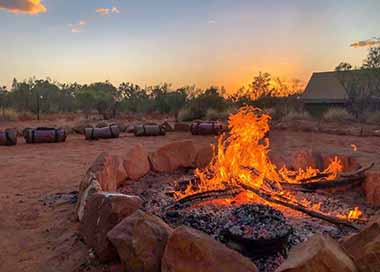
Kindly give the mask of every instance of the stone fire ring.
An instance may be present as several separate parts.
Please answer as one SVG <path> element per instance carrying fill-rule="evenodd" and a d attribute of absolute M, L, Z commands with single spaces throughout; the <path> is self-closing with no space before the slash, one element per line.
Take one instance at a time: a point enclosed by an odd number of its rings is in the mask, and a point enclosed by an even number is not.
<path fill-rule="evenodd" d="M 197 149 L 191 140 L 170 143 L 151 153 L 147 152 L 142 145 L 136 145 L 124 157 L 101 153 L 90 167 L 80 183 L 78 201 L 75 212 L 80 224 L 80 232 L 87 245 L 94 250 L 96 255 L 100 261 L 106 263 L 120 259 L 126 271 L 163 271 L 167 272 L 182 271 L 257 271 L 256 266 L 250 260 L 207 235 L 197 230 L 184 226 L 173 229 L 157 216 L 142 211 L 142 200 L 137 196 L 116 193 L 117 188 L 127 179 L 136 180 L 140 179 L 151 171 L 165 173 L 170 173 L 181 167 L 205 167 L 212 158 L 212 147 Z M 316 267 L 316 271 L 357 271 L 356 267 L 361 263 L 358 259 L 354 265 L 352 260 L 336 241 L 320 235 L 316 235 L 309 240 L 295 247 L 291 250 L 288 260 L 276 271 L 294 271 L 291 269 L 301 266 L 309 267 L 306 263 Z M 333 270 L 323 270 L 326 259 Z M 344 249 L 350 248 L 350 241 L 345 241 Z M 310 252 L 302 255 L 298 252 Z M 318 267 L 318 258 L 322 258 Z M 314 250 L 307 250 L 310 246 Z M 355 244 L 358 242 L 353 237 Z"/>

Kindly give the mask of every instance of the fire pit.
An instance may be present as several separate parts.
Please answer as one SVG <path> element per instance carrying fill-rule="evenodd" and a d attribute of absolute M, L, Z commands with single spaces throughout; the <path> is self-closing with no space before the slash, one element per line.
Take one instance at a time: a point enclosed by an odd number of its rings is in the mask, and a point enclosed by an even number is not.
<path fill-rule="evenodd" d="M 286 256 L 288 248 L 305 240 L 314 233 L 326 233 L 335 238 L 340 238 L 359 229 L 357 224 L 361 223 L 359 216 L 365 219 L 371 212 L 354 190 L 338 195 L 319 194 L 319 189 L 330 188 L 335 182 L 339 185 L 346 180 L 362 181 L 364 174 L 372 165 L 358 169 L 350 173 L 342 173 L 342 164 L 335 158 L 325 170 L 315 169 L 310 167 L 305 170 L 289 171 L 285 168 L 279 170 L 271 161 L 268 155 L 269 149 L 269 140 L 266 135 L 269 130 L 268 121 L 270 117 L 260 110 L 244 106 L 237 114 L 231 116 L 229 123 L 230 135 L 220 135 L 211 164 L 204 169 L 177 168 L 169 173 L 156 173 L 152 172 L 135 182 L 126 183 L 123 187 L 119 188 L 119 192 L 139 196 L 144 202 L 142 208 L 146 213 L 157 215 L 173 228 L 184 225 L 200 230 L 231 248 L 252 259 L 261 271 L 274 271 Z"/>

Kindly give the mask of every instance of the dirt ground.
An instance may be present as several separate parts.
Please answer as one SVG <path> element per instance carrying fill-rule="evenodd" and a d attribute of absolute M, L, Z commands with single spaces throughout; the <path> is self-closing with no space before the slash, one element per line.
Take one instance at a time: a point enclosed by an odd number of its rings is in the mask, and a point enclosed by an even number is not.
<path fill-rule="evenodd" d="M 70 135 L 65 143 L 51 144 L 27 145 L 21 137 L 17 146 L 9 147 L 0 146 L 0 271 L 115 271 L 114 268 L 90 265 L 91 259 L 88 249 L 81 241 L 77 234 L 78 224 L 74 219 L 73 212 L 74 205 L 72 192 L 78 189 L 79 182 L 94 159 L 104 150 L 114 154 L 123 155 L 136 143 L 142 143 L 147 149 L 151 151 L 168 142 L 183 139 L 193 139 L 197 145 L 205 145 L 215 141 L 214 137 L 193 136 L 188 133 L 179 133 L 175 132 L 163 137 L 149 137 L 137 138 L 131 135 L 123 134 L 120 139 L 104 140 L 93 142 L 85 141 L 83 136 L 77 135 Z M 271 131 L 271 150 L 280 150 L 285 156 L 300 148 L 307 148 L 321 151 L 325 153 L 335 153 L 355 156 L 363 164 L 373 160 L 376 164 L 375 168 L 380 169 L 380 138 L 370 137 L 366 138 L 286 131 Z M 357 146 L 359 151 L 354 152 L 351 146 L 354 142 Z"/>

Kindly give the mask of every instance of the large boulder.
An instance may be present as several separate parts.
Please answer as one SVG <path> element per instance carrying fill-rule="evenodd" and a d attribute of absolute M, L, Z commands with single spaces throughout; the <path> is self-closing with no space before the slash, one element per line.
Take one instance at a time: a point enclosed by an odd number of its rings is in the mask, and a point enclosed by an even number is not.
<path fill-rule="evenodd" d="M 139 210 L 122 221 L 108 233 L 108 237 L 115 247 L 116 247 L 121 260 L 126 265 L 126 271 L 145 272 L 160 272 L 161 260 L 167 241 L 172 230 L 166 223 L 156 216 L 145 213 Z"/>
<path fill-rule="evenodd" d="M 85 177 L 80 184 L 80 188 L 76 208 L 76 215 L 80 222 L 82 220 L 84 213 L 85 207 L 89 198 L 94 194 L 98 192 L 102 192 L 102 190 L 101 186 L 97 180 L 95 174 L 91 172 L 88 172 Z"/>
<path fill-rule="evenodd" d="M 211 145 L 210 145 L 203 147 L 197 151 L 196 157 L 195 160 L 195 167 L 203 169 L 201 168 L 203 168 L 207 167 L 210 163 L 213 157 L 213 149 Z"/>
<path fill-rule="evenodd" d="M 161 272 L 175 272 L 179 271 L 184 272 L 225 272 L 236 271 L 253 272 L 257 271 L 256 266 L 247 258 L 243 256 L 207 235 L 197 230 L 184 226 L 180 226 L 174 230 L 167 243 L 162 261 Z"/>
<path fill-rule="evenodd" d="M 370 205 L 374 207 L 380 207 L 380 171 L 374 170 L 370 170 L 372 171 L 367 171 L 366 176 L 365 182 L 363 184 L 363 189 L 365 194 L 366 202 Z"/>
<path fill-rule="evenodd" d="M 148 157 L 148 153 L 144 147 L 140 144 L 136 144 L 128 153 L 127 151 L 126 157 L 124 160 L 124 165 L 127 175 L 129 179 L 135 180 L 139 179 L 147 174 L 150 170 L 150 165 Z"/>
<path fill-rule="evenodd" d="M 196 154 L 196 150 L 194 145 L 191 140 L 184 140 L 170 143 L 160 148 L 155 152 L 149 154 L 149 159 L 152 166 L 152 170 L 159 172 L 172 172 L 179 168 L 184 167 L 193 167 L 195 159 Z"/>
<path fill-rule="evenodd" d="M 320 234 L 316 234 L 308 240 L 292 248 L 287 259 L 275 272 L 334 272 L 338 271 L 343 272 L 352 272 L 357 270 L 353 262 L 340 247 L 337 242 L 327 236 L 323 236 Z"/>
<path fill-rule="evenodd" d="M 120 157 L 115 155 L 111 155 L 106 152 L 102 152 L 97 158 L 88 171 L 95 173 L 97 179 L 99 183 L 104 191 L 116 191 L 117 187 L 127 178 L 127 173 L 124 167 L 124 160 Z"/>
<path fill-rule="evenodd" d="M 120 157 L 111 155 L 103 151 L 97 158 L 87 171 L 86 175 L 81 181 L 79 187 L 79 195 L 76 210 L 77 215 L 80 221 L 82 218 L 86 200 L 88 196 L 95 192 L 105 191 L 109 191 L 111 192 L 116 191 L 117 187 L 127 178 L 127 174 L 123 164 L 124 160 Z"/>
<path fill-rule="evenodd" d="M 117 252 L 110 242 L 107 237 L 107 233 L 115 226 L 126 217 L 132 214 L 137 210 L 142 207 L 142 201 L 139 197 L 135 196 L 126 195 L 118 193 L 112 193 L 104 192 L 102 193 L 95 193 L 89 198 L 85 207 L 84 214 L 80 224 L 80 232 L 86 243 L 90 247 L 94 249 L 97 256 L 101 262 L 108 262 L 117 259 Z"/>
<path fill-rule="evenodd" d="M 380 225 L 376 222 L 367 227 L 359 233 L 350 237 L 344 241 L 343 241 L 342 245 L 345 250 L 354 261 L 359 270 L 363 272 L 376 272 L 380 271 Z"/>

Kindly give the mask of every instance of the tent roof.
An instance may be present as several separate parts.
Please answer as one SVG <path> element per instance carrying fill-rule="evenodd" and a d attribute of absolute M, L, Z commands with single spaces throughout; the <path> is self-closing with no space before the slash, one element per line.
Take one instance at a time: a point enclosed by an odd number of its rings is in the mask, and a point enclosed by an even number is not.
<path fill-rule="evenodd" d="M 322 72 L 320 73 L 314 73 L 309 81 L 305 90 L 301 97 L 304 102 L 325 103 L 343 103 L 347 101 L 349 97 L 346 90 L 337 75 L 337 72 Z"/>
<path fill-rule="evenodd" d="M 377 91 L 380 85 L 380 69 L 369 69 L 363 70 L 338 71 L 330 72 L 323 72 L 313 73 L 313 74 L 304 92 L 301 97 L 305 103 L 343 103 L 347 102 L 350 96 L 361 95 L 366 92 L 370 93 L 373 91 Z"/>

